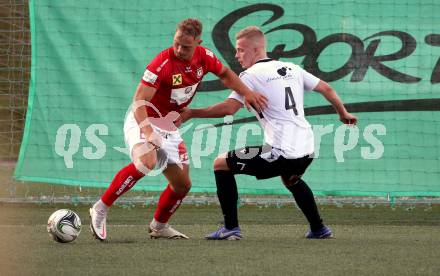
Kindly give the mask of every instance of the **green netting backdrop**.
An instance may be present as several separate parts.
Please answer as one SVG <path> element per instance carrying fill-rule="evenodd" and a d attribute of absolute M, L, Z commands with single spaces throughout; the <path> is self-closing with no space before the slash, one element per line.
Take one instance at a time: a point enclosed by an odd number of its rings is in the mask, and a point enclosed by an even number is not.
<path fill-rule="evenodd" d="M 337 91 L 350 110 L 359 117 L 358 128 L 342 128 L 336 115 L 328 111 L 313 113 L 314 107 L 329 105 L 319 94 L 311 93 L 306 96 L 305 107 L 318 138 L 319 155 L 304 176 L 316 195 L 373 196 L 440 196 L 440 118 L 439 114 L 440 76 L 440 29 L 440 2 L 427 0 L 390 2 L 363 0 L 357 1 L 349 0 L 267 1 L 263 4 L 257 1 L 230 1 L 194 0 L 190 2 L 174 1 L 103 1 L 69 0 L 63 1 L 39 0 L 30 2 L 32 45 L 32 72 L 25 132 L 14 178 L 21 180 L 85 186 L 106 187 L 117 171 L 129 162 L 129 157 L 120 151 L 125 147 L 122 128 L 124 117 L 146 64 L 161 50 L 170 46 L 177 22 L 188 17 L 197 17 L 204 23 L 203 44 L 213 50 L 224 63 L 236 70 L 237 65 L 233 59 L 234 34 L 247 25 L 259 25 L 267 35 L 269 56 L 299 64 L 331 84 Z M 222 123 L 223 119 L 192 120 L 191 128 L 183 135 L 190 153 L 193 192 L 215 192 L 212 161 L 220 152 L 246 144 L 262 144 L 262 136 L 256 123 L 239 124 L 194 131 L 208 124 Z M 259 181 L 247 176 L 238 176 L 240 192 L 255 194 L 288 194 L 279 179 Z M 214 76 L 207 76 L 203 89 L 196 96 L 191 107 L 201 107 L 222 101 L 230 92 L 217 87 Z M 162 190 L 166 183 L 164 176 L 146 176 L 134 189 Z M 252 115 L 243 109 L 233 119 L 242 119 Z M 232 128 L 230 139 L 226 128 Z"/>

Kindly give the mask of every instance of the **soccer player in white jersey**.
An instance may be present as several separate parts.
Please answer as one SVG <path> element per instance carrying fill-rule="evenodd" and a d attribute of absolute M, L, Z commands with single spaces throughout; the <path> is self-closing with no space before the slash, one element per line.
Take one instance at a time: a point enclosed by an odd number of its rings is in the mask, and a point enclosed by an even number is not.
<path fill-rule="evenodd" d="M 199 84 L 207 73 L 211 72 L 218 76 L 225 86 L 239 91 L 245 97 L 248 104 L 264 107 L 266 101 L 263 95 L 250 91 L 232 70 L 224 66 L 210 50 L 200 45 L 201 41 L 202 24 L 199 20 L 190 18 L 179 23 L 174 36 L 173 46 L 162 51 L 149 63 L 135 92 L 132 110 L 127 117 L 124 124 L 124 130 L 125 138 L 129 146 L 132 162 L 120 170 L 115 176 L 106 191 L 90 210 L 91 223 L 90 227 L 95 237 L 100 240 L 105 240 L 107 236 L 106 225 L 106 219 L 108 210 L 118 198 L 135 185 L 137 181 L 156 168 L 163 168 L 162 172 L 169 182 L 159 199 L 158 205 L 152 220 L 148 227 L 151 238 L 168 238 L 175 239 L 188 237 L 171 227 L 168 223 L 169 219 L 178 208 L 191 186 L 189 175 L 189 162 L 186 147 L 176 127 L 179 123 L 179 114 L 192 100 L 195 95 Z"/>
<path fill-rule="evenodd" d="M 306 238 L 315 238 L 319 239 L 328 238 L 333 236 L 331 229 L 324 225 L 317 208 L 312 191 L 301 178 L 307 168 L 313 160 L 314 146 L 314 139 L 311 127 L 304 116 L 303 98 L 305 90 L 313 90 L 322 94 L 333 106 L 339 115 L 341 121 L 346 124 L 356 124 L 357 118 L 348 112 L 334 90 L 325 82 L 314 76 L 293 63 L 273 60 L 268 58 L 266 52 L 266 39 L 259 27 L 249 26 L 236 34 L 236 57 L 245 71 L 241 73 L 240 77 L 245 84 L 255 91 L 259 91 L 268 98 L 268 106 L 261 112 L 254 112 L 263 128 L 265 145 L 234 150 L 217 157 L 214 162 L 214 170 L 217 188 L 217 193 L 221 206 L 224 218 L 224 225 L 216 231 L 207 235 L 206 239 L 223 240 L 237 240 L 242 238 L 237 215 L 237 204 L 238 196 L 234 174 L 245 174 L 254 176 L 258 179 L 265 179 L 280 176 L 284 185 L 293 195 L 297 204 L 304 214 L 310 225 L 310 230 L 306 234 Z M 243 98 L 233 91 L 227 100 L 203 109 L 187 109 L 181 114 L 184 122 L 190 118 L 212 118 L 235 114 L 244 104 Z"/>

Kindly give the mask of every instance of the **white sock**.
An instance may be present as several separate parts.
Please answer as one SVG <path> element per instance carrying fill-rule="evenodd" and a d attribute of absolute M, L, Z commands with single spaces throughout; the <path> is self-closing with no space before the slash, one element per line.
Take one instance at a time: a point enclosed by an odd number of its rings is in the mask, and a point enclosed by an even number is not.
<path fill-rule="evenodd" d="M 97 201 L 93 206 L 94 209 L 100 211 L 107 212 L 109 207 L 108 207 L 101 199 Z"/>
<path fill-rule="evenodd" d="M 155 230 L 162 230 L 167 224 L 168 223 L 163 223 L 156 221 L 153 217 L 153 219 L 150 224 L 150 227 L 154 229 Z"/>

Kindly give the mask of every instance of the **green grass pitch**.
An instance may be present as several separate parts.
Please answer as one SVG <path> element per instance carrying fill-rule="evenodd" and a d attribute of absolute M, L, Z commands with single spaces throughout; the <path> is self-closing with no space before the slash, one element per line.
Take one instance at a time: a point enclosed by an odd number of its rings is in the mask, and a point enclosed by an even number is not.
<path fill-rule="evenodd" d="M 142 206 L 126 207 L 116 206 L 111 209 L 108 219 L 109 240 L 105 243 L 94 240 L 89 229 L 88 206 L 82 205 L 76 206 L 68 205 L 0 204 L 0 275 L 440 275 L 440 206 L 418 206 L 414 208 L 397 207 L 392 210 L 389 206 L 363 207 L 345 206 L 341 208 L 334 206 L 319 206 L 326 223 L 335 231 L 335 238 L 327 240 L 309 240 L 302 238 L 308 227 L 301 213 L 293 206 L 276 207 L 244 206 L 238 210 L 244 239 L 240 241 L 205 241 L 202 236 L 216 228 L 221 216 L 218 206 L 181 206 L 170 223 L 179 230 L 190 236 L 191 240 L 152 240 L 148 238 L 146 224 L 151 218 L 155 208 Z M 61 208 L 70 208 L 80 215 L 83 226 L 80 236 L 72 244 L 58 244 L 48 237 L 45 224 L 51 212 Z"/>

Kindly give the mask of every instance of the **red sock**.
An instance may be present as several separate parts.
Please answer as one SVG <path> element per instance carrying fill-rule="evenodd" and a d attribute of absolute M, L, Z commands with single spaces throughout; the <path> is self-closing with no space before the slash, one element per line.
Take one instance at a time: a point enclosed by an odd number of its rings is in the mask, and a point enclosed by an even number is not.
<path fill-rule="evenodd" d="M 162 223 L 166 223 L 175 211 L 177 210 L 186 194 L 184 195 L 179 195 L 177 194 L 172 190 L 170 185 L 168 184 L 166 188 L 162 193 L 159 199 L 158 205 L 154 215 L 154 219 L 159 222 Z"/>
<path fill-rule="evenodd" d="M 108 206 L 111 206 L 114 202 L 118 198 L 132 187 L 133 187 L 136 182 L 145 175 L 138 171 L 133 163 L 131 163 L 125 167 L 118 172 L 115 176 L 109 187 L 100 199 Z"/>

